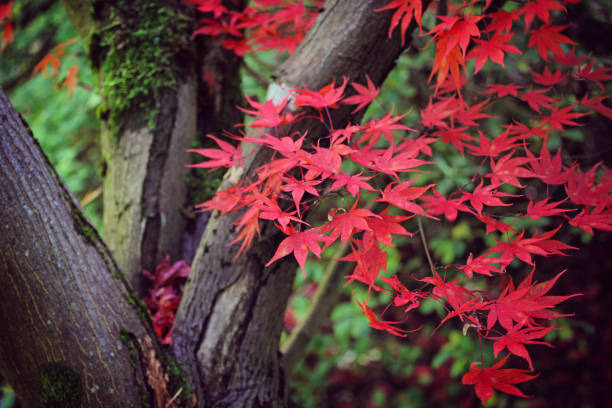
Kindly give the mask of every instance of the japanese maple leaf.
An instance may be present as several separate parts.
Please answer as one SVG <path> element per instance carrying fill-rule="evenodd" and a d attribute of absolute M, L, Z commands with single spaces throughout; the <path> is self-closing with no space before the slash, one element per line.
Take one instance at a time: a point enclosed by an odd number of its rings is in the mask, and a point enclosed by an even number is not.
<path fill-rule="evenodd" d="M 239 228 L 239 232 L 236 238 L 227 245 L 233 245 L 236 243 L 241 241 L 241 245 L 234 258 L 235 259 L 244 251 L 249 248 L 256 234 L 260 237 L 259 220 L 259 209 L 255 207 L 251 207 L 239 218 L 233 223 Z"/>
<path fill-rule="evenodd" d="M 590 80 L 596 83 L 602 92 L 604 92 L 602 81 L 608 81 L 612 79 L 612 74 L 608 73 L 612 71 L 612 67 L 607 67 L 594 70 L 593 69 L 594 60 L 592 60 L 583 68 L 578 68 L 576 75 L 578 78 L 583 79 Z"/>
<path fill-rule="evenodd" d="M 477 296 L 471 291 L 462 286 L 457 285 L 458 279 L 449 282 L 445 282 L 438 274 L 435 270 L 432 277 L 426 277 L 419 280 L 434 285 L 433 294 L 440 299 L 445 299 L 451 306 L 454 310 L 459 310 L 462 304 L 463 304 Z"/>
<path fill-rule="evenodd" d="M 523 93 L 520 98 L 523 101 L 527 102 L 531 108 L 540 114 L 540 106 L 544 107 L 548 109 L 553 109 L 552 102 L 554 102 L 553 98 L 550 97 L 544 94 L 550 90 L 550 87 L 545 89 L 535 90 L 531 90 Z"/>
<path fill-rule="evenodd" d="M 329 192 L 345 186 L 346 190 L 354 197 L 359 193 L 361 189 L 369 191 L 373 191 L 375 190 L 371 185 L 366 182 L 372 178 L 372 177 L 361 176 L 361 173 L 354 175 L 350 175 L 343 172 L 339 172 L 341 173 L 333 175 L 334 182 L 328 191 Z"/>
<path fill-rule="evenodd" d="M 329 84 L 317 91 L 313 91 L 307 88 L 294 90 L 295 95 L 294 106 L 310 106 L 320 110 L 324 108 L 337 108 L 339 101 L 343 98 L 343 94 L 347 83 L 347 79 L 345 76 L 343 82 L 339 87 L 335 88 L 335 79 Z"/>
<path fill-rule="evenodd" d="M 354 105 L 359 105 L 350 113 L 355 113 L 371 103 L 375 99 L 378 94 L 379 90 L 372 82 L 368 74 L 366 74 L 367 83 L 367 87 L 352 81 L 351 85 L 355 90 L 358 94 L 344 98 L 341 104 Z"/>
<path fill-rule="evenodd" d="M 610 200 L 609 192 L 612 187 L 612 183 L 596 183 L 596 170 L 602 164 L 599 163 L 586 172 L 582 172 L 580 168 L 576 167 L 569 173 L 566 186 L 565 185 L 566 192 L 571 201 L 576 204 L 594 206 L 601 204 L 608 204 Z"/>
<path fill-rule="evenodd" d="M 577 57 L 575 53 L 576 49 L 574 47 L 572 50 L 564 54 L 558 55 L 553 56 L 552 60 L 559 64 L 572 67 L 577 66 L 583 63 L 590 56 Z"/>
<path fill-rule="evenodd" d="M 446 98 L 442 99 L 438 102 L 433 103 L 431 97 L 426 108 L 420 111 L 422 125 L 426 127 L 435 127 L 448 128 L 448 124 L 442 120 L 450 117 L 458 111 L 459 107 L 455 98 Z"/>
<path fill-rule="evenodd" d="M 214 18 L 218 18 L 222 15 L 228 12 L 227 8 L 222 5 L 222 0 L 184 0 L 184 2 L 191 3 L 195 4 L 198 11 L 206 13 L 211 12 L 213 13 Z"/>
<path fill-rule="evenodd" d="M 574 105 L 563 108 L 558 107 L 560 106 L 555 106 L 553 110 L 546 116 L 543 117 L 541 123 L 548 124 L 554 129 L 559 130 L 564 130 L 564 125 L 575 126 L 582 126 L 582 125 L 572 120 L 588 115 L 590 113 L 582 113 L 572 112 Z"/>
<path fill-rule="evenodd" d="M 330 210 L 328 216 L 332 220 L 320 227 L 320 232 L 325 233 L 330 232 L 329 238 L 326 247 L 335 241 L 339 237 L 341 238 L 341 242 L 345 243 L 349 238 L 355 229 L 357 231 L 372 230 L 368 224 L 367 218 L 372 217 L 380 217 L 369 210 L 364 208 L 357 208 L 358 200 L 356 200 L 352 207 L 347 212 L 340 212 L 335 209 Z"/>
<path fill-rule="evenodd" d="M 513 151 L 503 156 L 496 162 L 491 157 L 491 170 L 493 171 L 485 176 L 491 178 L 491 182 L 494 184 L 498 183 L 501 184 L 506 183 L 521 188 L 525 187 L 518 181 L 519 176 L 521 178 L 533 177 L 533 173 L 527 169 L 520 166 L 530 163 L 533 159 L 529 157 L 513 157 L 514 153 L 514 149 Z"/>
<path fill-rule="evenodd" d="M 249 98 L 247 94 L 245 96 L 248 102 L 254 109 L 250 110 L 239 107 L 237 108 L 248 114 L 257 117 L 249 126 L 253 128 L 270 128 L 291 123 L 297 118 L 289 112 L 285 113 L 283 112 L 288 102 L 288 98 L 286 98 L 277 104 L 271 99 L 267 100 L 264 104 L 259 103 Z"/>
<path fill-rule="evenodd" d="M 513 33 L 502 34 L 496 33 L 487 40 L 481 40 L 477 39 L 474 41 L 478 44 L 473 48 L 467 56 L 466 60 L 476 59 L 475 69 L 474 73 L 478 73 L 488 59 L 504 67 L 504 53 L 512 53 L 523 54 L 520 50 L 513 45 L 507 44 L 513 36 Z"/>
<path fill-rule="evenodd" d="M 535 203 L 530 198 L 525 216 L 526 217 L 532 219 L 537 219 L 548 216 L 560 215 L 566 212 L 570 211 L 574 211 L 574 209 L 567 209 L 557 208 L 557 206 L 568 200 L 566 199 L 555 202 L 548 203 L 549 197 Z"/>
<path fill-rule="evenodd" d="M 359 305 L 370 322 L 370 326 L 376 329 L 386 331 L 396 336 L 405 337 L 408 333 L 420 330 L 420 327 L 416 329 L 412 330 L 404 330 L 393 326 L 403 322 L 399 322 L 387 321 L 379 320 L 371 309 L 367 304 L 367 301 L 364 301 L 363 304 L 356 300 L 357 304 Z"/>
<path fill-rule="evenodd" d="M 457 46 L 461 49 L 463 58 L 465 58 L 466 51 L 470 41 L 471 37 L 480 37 L 480 31 L 477 24 L 484 16 L 472 15 L 471 14 L 464 17 L 454 16 L 437 16 L 442 22 L 427 33 L 429 35 L 434 33 L 434 39 L 437 39 L 439 45 L 445 38 L 444 47 L 440 49 L 441 54 L 441 58 L 447 58 L 453 49 Z M 438 46 L 435 51 L 438 53 Z"/>
<path fill-rule="evenodd" d="M 404 210 L 416 214 L 435 219 L 437 218 L 427 213 L 417 204 L 413 201 L 420 197 L 429 189 L 435 185 L 433 184 L 422 187 L 410 187 L 417 179 L 413 179 L 396 185 L 394 187 L 394 183 L 389 184 L 381 193 L 382 197 L 376 201 L 386 202 Z"/>
<path fill-rule="evenodd" d="M 254 204 L 255 207 L 260 209 L 259 219 L 273 220 L 285 228 L 291 221 L 301 222 L 301 220 L 293 215 L 297 211 L 288 212 L 280 208 L 276 200 L 266 197 L 262 193 Z"/>
<path fill-rule="evenodd" d="M 436 53 L 432 70 L 429 77 L 430 82 L 434 75 L 436 76 L 435 94 L 437 92 L 440 86 L 446 79 L 450 71 L 451 76 L 456 86 L 457 91 L 460 92 L 461 86 L 461 82 L 460 67 L 465 68 L 464 58 L 458 45 L 450 49 L 450 51 L 446 52 L 447 44 L 449 41 L 449 36 L 444 36 L 436 42 Z"/>
<path fill-rule="evenodd" d="M 409 216 L 391 215 L 387 214 L 390 207 L 387 207 L 385 210 L 378 214 L 378 217 L 369 217 L 366 219 L 368 224 L 375 239 L 384 244 L 390 246 L 394 246 L 392 242 L 392 234 L 411 236 L 413 235 L 409 232 L 399 223 L 413 217 Z"/>
<path fill-rule="evenodd" d="M 405 34 L 413 18 L 417 23 L 421 31 L 422 29 L 421 25 L 422 7 L 422 0 L 393 0 L 381 8 L 374 10 L 378 12 L 380 11 L 396 9 L 392 17 L 388 34 L 389 38 L 392 38 L 392 33 L 401 21 L 400 27 L 401 33 L 401 44 L 404 45 L 405 41 Z"/>
<path fill-rule="evenodd" d="M 380 154 L 380 150 L 363 150 L 350 156 L 351 159 L 360 164 L 375 171 L 393 176 L 395 179 L 399 179 L 397 173 L 415 172 L 414 168 L 427 164 L 432 164 L 433 162 L 413 158 L 416 155 L 411 151 L 402 151 L 395 149 L 391 146 Z M 398 154 L 393 154 L 399 152 Z"/>
<path fill-rule="evenodd" d="M 482 215 L 483 206 L 509 206 L 513 204 L 502 202 L 500 198 L 503 197 L 515 197 L 517 196 L 497 191 L 497 188 L 502 184 L 491 184 L 483 187 L 483 180 L 477 185 L 472 192 L 463 192 L 463 196 L 464 200 L 469 200 L 471 205 L 476 211 L 478 215 Z"/>
<path fill-rule="evenodd" d="M 469 126 L 478 126 L 478 123 L 474 121 L 476 120 L 494 117 L 480 111 L 485 108 L 490 99 L 488 98 L 478 103 L 470 106 L 464 103 L 463 105 L 464 109 L 458 110 L 455 114 L 451 116 L 451 124 L 453 119 L 464 125 Z"/>
<path fill-rule="evenodd" d="M 441 129 L 436 132 L 431 134 L 431 136 L 441 137 L 443 142 L 447 144 L 450 143 L 454 145 L 460 152 L 463 157 L 464 155 L 465 141 L 472 141 L 476 139 L 469 134 L 465 132 L 468 128 L 467 126 L 465 127 Z"/>
<path fill-rule="evenodd" d="M 486 337 L 494 342 L 493 346 L 495 358 L 500 352 L 507 348 L 510 353 L 523 358 L 528 362 L 530 370 L 533 370 L 533 365 L 529 354 L 524 345 L 526 344 L 531 345 L 536 344 L 545 345 L 549 347 L 554 347 L 547 342 L 535 340 L 547 335 L 554 327 L 522 327 L 518 325 L 514 325 L 504 335 L 495 337 Z"/>
<path fill-rule="evenodd" d="M 569 76 L 567 74 L 563 74 L 559 68 L 554 74 L 547 68 L 546 68 L 541 74 L 536 72 L 532 70 L 531 72 L 532 78 L 534 82 L 540 85 L 547 86 L 552 86 L 557 84 Z"/>
<path fill-rule="evenodd" d="M 488 14 L 487 16 L 491 21 L 483 31 L 485 33 L 493 31 L 500 33 L 504 31 L 508 33 L 511 32 L 512 26 L 514 20 L 520 19 L 514 10 L 508 11 L 501 9 L 493 13 Z"/>
<path fill-rule="evenodd" d="M 467 261 L 465 265 L 459 265 L 458 269 L 462 270 L 470 279 L 472 278 L 474 273 L 481 274 L 487 276 L 492 276 L 492 272 L 499 273 L 503 273 L 503 271 L 497 267 L 493 266 L 495 264 L 499 264 L 500 260 L 497 258 L 488 257 L 484 255 L 474 258 L 471 252 L 468 257 Z"/>
<path fill-rule="evenodd" d="M 593 229 L 596 229 L 608 231 L 612 231 L 612 208 L 607 208 L 604 204 L 600 204 L 590 210 L 586 207 L 578 214 L 570 220 L 570 224 L 578 227 L 592 235 L 593 233 Z"/>
<path fill-rule="evenodd" d="M 187 165 L 187 167 L 201 168 L 210 168 L 212 170 L 222 167 L 232 167 L 236 165 L 241 166 L 243 161 L 242 152 L 240 145 L 236 147 L 212 135 L 208 134 L 207 136 L 215 141 L 220 148 L 220 149 L 205 148 L 201 149 L 188 149 L 187 151 L 199 154 L 212 160 L 191 165 Z"/>
<path fill-rule="evenodd" d="M 528 47 L 536 46 L 538 52 L 544 61 L 546 61 L 548 57 L 548 51 L 551 51 L 555 55 L 559 55 L 564 54 L 560 44 L 569 44 L 576 45 L 578 44 L 559 32 L 568 27 L 567 25 L 563 26 L 551 26 L 547 24 L 530 31 L 531 36 L 528 43 Z"/>
<path fill-rule="evenodd" d="M 485 215 L 476 215 L 477 218 L 486 225 L 486 233 L 487 235 L 492 232 L 498 231 L 503 234 L 509 231 L 516 233 L 518 232 L 510 225 L 504 222 Z"/>
<path fill-rule="evenodd" d="M 385 290 L 375 285 L 381 270 L 386 272 L 387 266 L 387 259 L 386 252 L 381 249 L 377 242 L 371 239 L 358 240 L 352 239 L 351 244 L 352 253 L 342 258 L 337 261 L 344 261 L 355 262 L 357 264 L 350 275 L 344 276 L 348 280 L 347 285 L 356 280 L 369 286 L 368 293 L 372 289 L 379 291 Z"/>
<path fill-rule="evenodd" d="M 546 296 L 558 279 L 565 271 L 562 271 L 550 280 L 540 283 L 532 284 L 532 279 L 535 268 L 534 267 L 528 277 L 523 280 L 516 289 L 511 279 L 496 301 L 488 306 L 489 312 L 487 319 L 487 330 L 491 330 L 497 321 L 508 331 L 514 326 L 513 322 L 517 323 L 519 327 L 524 326 L 535 326 L 535 319 L 549 319 L 566 316 L 549 310 L 558 304 L 570 298 L 581 295 L 575 294 L 563 296 Z"/>
<path fill-rule="evenodd" d="M 555 229 L 538 235 L 537 229 L 532 238 L 524 238 L 525 231 L 522 232 L 509 242 L 497 241 L 499 243 L 491 248 L 489 252 L 501 252 L 500 258 L 504 267 L 508 265 L 515 257 L 533 266 L 531 255 L 539 255 L 547 257 L 552 254 L 555 254 L 567 256 L 568 255 L 561 251 L 569 249 L 577 249 L 576 247 L 570 246 L 560 241 L 549 239 L 560 229 L 561 225 Z"/>
<path fill-rule="evenodd" d="M 445 197 L 435 189 L 432 189 L 433 195 L 423 195 L 419 198 L 424 202 L 424 206 L 431 215 L 438 215 L 443 214 L 451 222 L 455 221 L 458 215 L 458 211 L 472 212 L 463 202 L 467 200 L 466 198 L 462 197 L 452 199 Z"/>
<path fill-rule="evenodd" d="M 206 211 L 217 210 L 223 213 L 229 212 L 237 206 L 241 202 L 242 194 L 240 186 L 236 186 L 223 190 L 217 191 L 212 199 L 195 206 L 201 211 Z"/>
<path fill-rule="evenodd" d="M 483 405 L 491 398 L 495 389 L 505 393 L 522 397 L 527 398 L 514 384 L 522 383 L 537 377 L 537 375 L 528 375 L 529 370 L 517 369 L 501 369 L 510 355 L 504 358 L 490 367 L 482 368 L 477 367 L 482 363 L 472 362 L 470 371 L 462 377 L 462 383 L 468 385 L 475 385 L 475 391 Z"/>
<path fill-rule="evenodd" d="M 519 15 L 524 15 L 525 25 L 525 31 L 528 31 L 536 15 L 545 24 L 549 24 L 550 20 L 549 15 L 551 11 L 560 10 L 568 11 L 565 7 L 556 0 L 534 0 L 536 1 L 531 1 L 523 5 L 518 12 Z"/>
<path fill-rule="evenodd" d="M 514 121 L 514 123 L 507 125 L 502 125 L 510 135 L 517 135 L 521 139 L 527 140 L 531 137 L 536 137 L 541 138 L 546 140 L 550 131 L 549 127 L 541 125 L 541 124 L 532 128 L 520 122 Z"/>
<path fill-rule="evenodd" d="M 394 146 L 394 140 L 393 131 L 398 130 L 405 130 L 416 131 L 416 130 L 397 122 L 399 122 L 402 118 L 408 114 L 408 112 L 398 116 L 393 116 L 393 111 L 381 118 L 374 118 L 370 120 L 362 126 L 363 134 L 359 141 L 359 142 L 363 144 L 367 141 L 369 141 L 369 146 L 373 146 L 377 143 L 381 136 L 383 136 Z"/>
<path fill-rule="evenodd" d="M 315 196 L 319 196 L 318 190 L 314 187 L 322 182 L 321 180 L 298 180 L 292 177 L 283 177 L 284 185 L 281 187 L 282 191 L 290 192 L 295 205 L 299 216 L 300 214 L 300 203 L 303 196 L 306 192 Z"/>
<path fill-rule="evenodd" d="M 321 248 L 317 242 L 326 242 L 328 238 L 319 233 L 317 229 L 310 229 L 302 231 L 296 231 L 290 223 L 284 230 L 288 235 L 279 245 L 275 253 L 265 266 L 268 266 L 277 260 L 286 256 L 292 253 L 297 261 L 302 270 L 304 277 L 305 275 L 305 264 L 309 251 L 313 253 L 315 256 L 320 257 L 321 253 Z"/>
<path fill-rule="evenodd" d="M 419 306 L 420 304 L 420 299 L 430 297 L 426 294 L 424 294 L 417 291 L 412 291 L 408 290 L 405 286 L 401 284 L 397 276 L 395 276 L 392 278 L 381 277 L 381 279 L 394 289 L 395 295 L 393 300 L 393 304 L 398 307 L 408 305 L 404 312 L 407 312 Z"/>
<path fill-rule="evenodd" d="M 536 158 L 527 148 L 526 152 L 527 156 L 533 159 L 530 163 L 530 167 L 533 177 L 537 177 L 547 184 L 558 185 L 563 184 L 567 181 L 569 174 L 573 171 L 573 167 L 563 171 L 564 168 L 561 157 L 561 149 L 558 150 L 554 157 L 552 159 L 546 143 L 543 143 L 540 152 L 540 157 Z"/>
<path fill-rule="evenodd" d="M 486 94 L 490 94 L 495 93 L 498 98 L 502 98 L 508 95 L 517 96 L 520 89 L 525 88 L 516 84 L 492 84 L 487 86 L 489 89 L 484 92 Z"/>
<path fill-rule="evenodd" d="M 474 317 L 472 313 L 477 310 L 481 310 L 491 303 L 491 301 L 482 301 L 481 298 L 473 298 L 463 303 L 456 309 L 448 313 L 442 321 L 438 325 L 434 330 L 434 333 L 440 327 L 448 320 L 454 317 L 458 316 L 462 322 L 468 320 L 476 327 L 481 327 L 481 324 L 476 317 Z"/>
<path fill-rule="evenodd" d="M 490 158 L 493 158 L 508 150 L 513 149 L 519 146 L 518 141 L 522 138 L 515 136 L 511 137 L 508 129 L 492 140 L 487 137 L 479 130 L 478 132 L 480 136 L 478 140 L 479 144 L 478 146 L 471 145 L 467 145 L 468 149 L 471 150 L 471 154 L 478 156 L 486 156 Z"/>
<path fill-rule="evenodd" d="M 588 92 L 578 103 L 580 105 L 594 110 L 612 120 L 612 109 L 604 105 L 603 102 L 610 97 L 606 96 L 593 97 L 589 98 Z"/>

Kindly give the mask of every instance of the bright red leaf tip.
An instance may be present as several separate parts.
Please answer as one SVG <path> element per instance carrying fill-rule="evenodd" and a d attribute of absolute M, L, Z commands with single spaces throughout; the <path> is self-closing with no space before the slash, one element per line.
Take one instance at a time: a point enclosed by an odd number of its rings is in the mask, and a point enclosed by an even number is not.
<path fill-rule="evenodd" d="M 370 307 L 368 306 L 365 300 L 363 304 L 356 300 L 357 304 L 361 307 L 369 321 L 371 327 L 379 330 L 383 330 L 400 337 L 405 337 L 407 333 L 414 332 L 420 330 L 420 327 L 416 329 L 412 330 L 405 330 L 392 326 L 402 322 L 384 321 L 378 319 Z"/>
<path fill-rule="evenodd" d="M 297 232 L 290 223 L 284 230 L 289 236 L 280 243 L 273 257 L 268 262 L 265 266 L 268 266 L 277 260 L 293 253 L 295 258 L 300 266 L 305 277 L 305 263 L 309 251 L 313 253 L 315 256 L 320 257 L 321 253 L 321 248 L 318 243 L 320 241 L 324 242 L 329 239 L 315 230 L 313 229 Z"/>
<path fill-rule="evenodd" d="M 367 87 L 354 82 L 350 84 L 357 92 L 357 94 L 346 98 L 342 101 L 342 104 L 353 105 L 359 105 L 350 113 L 355 113 L 363 108 L 369 104 L 375 99 L 378 94 L 379 90 L 372 82 L 368 74 L 366 74 L 367 83 Z"/>
<path fill-rule="evenodd" d="M 508 359 L 509 355 L 492 366 L 484 368 L 477 367 L 482 363 L 472 362 L 470 371 L 462 377 L 462 383 L 468 385 L 475 385 L 475 392 L 484 405 L 491 397 L 495 389 L 505 393 L 527 398 L 514 384 L 522 383 L 537 377 L 539 375 L 528 375 L 529 370 L 517 369 L 501 369 Z"/>
<path fill-rule="evenodd" d="M 187 151 L 199 154 L 212 160 L 191 165 L 187 165 L 187 167 L 203 168 L 210 168 L 212 170 L 222 167 L 232 167 L 235 165 L 242 165 L 243 158 L 242 157 L 242 151 L 240 145 L 236 147 L 212 135 L 206 135 L 215 141 L 220 148 L 220 149 L 205 148 L 203 149 L 188 149 Z"/>

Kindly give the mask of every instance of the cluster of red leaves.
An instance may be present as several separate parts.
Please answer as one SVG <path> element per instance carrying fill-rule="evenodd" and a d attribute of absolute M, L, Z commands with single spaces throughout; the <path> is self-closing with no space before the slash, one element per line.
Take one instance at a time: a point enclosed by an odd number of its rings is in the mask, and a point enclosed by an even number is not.
<path fill-rule="evenodd" d="M 2 33 L 0 36 L 0 51 L 4 50 L 14 39 L 14 29 L 11 21 L 13 2 L 9 2 L 4 4 L 0 4 L 0 30 Z"/>
<path fill-rule="evenodd" d="M 76 42 L 77 38 L 75 37 L 57 45 L 40 61 L 36 64 L 33 70 L 32 75 L 39 73 L 44 76 L 56 77 L 58 75 L 62 57 L 65 56 L 65 48 Z M 62 88 L 66 88 L 69 97 L 77 86 L 77 77 L 79 66 L 77 65 L 72 65 L 68 70 L 66 76 L 60 85 Z M 49 75 L 49 69 L 51 69 L 51 73 Z"/>
<path fill-rule="evenodd" d="M 194 4 L 197 10 L 210 15 L 200 21 L 201 27 L 196 30 L 193 35 L 223 36 L 222 44 L 225 49 L 232 50 L 239 56 L 249 51 L 277 50 L 278 55 L 285 50 L 292 54 L 314 21 L 324 2 L 320 0 L 313 0 L 307 5 L 303 1 L 279 0 L 256 0 L 255 4 L 242 10 L 236 10 L 226 7 L 228 1 L 218 0 L 182 0 L 185 2 Z M 248 35 L 244 33 L 248 29 Z"/>
<path fill-rule="evenodd" d="M 143 271 L 144 276 L 151 280 L 153 287 L 149 289 L 149 293 L 145 298 L 145 302 L 152 316 L 152 321 L 155 332 L 163 344 L 172 345 L 172 325 L 174 320 L 175 312 L 178 307 L 182 294 L 183 288 L 190 271 L 190 267 L 182 260 L 171 264 L 169 256 L 167 256 L 157 266 L 154 275 L 147 271 Z"/>
<path fill-rule="evenodd" d="M 250 246 L 259 230 L 259 222 L 273 220 L 285 236 L 267 265 L 293 254 L 304 274 L 308 254 L 320 257 L 325 249 L 337 242 L 350 243 L 351 253 L 340 260 L 356 263 L 347 281 L 364 283 L 371 290 L 393 294 L 392 305 L 409 313 L 426 297 L 441 302 L 449 313 L 439 324 L 456 317 L 482 340 L 492 340 L 495 357 L 505 349 L 533 366 L 526 345 L 548 344 L 541 339 L 555 327 L 551 320 L 563 316 L 551 309 L 572 296 L 547 296 L 560 274 L 540 284 L 533 280 L 536 256 L 564 255 L 575 248 L 553 238 L 563 226 L 572 225 L 592 234 L 594 229 L 612 230 L 612 173 L 600 163 L 584 173 L 578 163 L 564 163 L 560 147 L 553 155 L 546 144 L 550 134 L 581 125 L 577 121 L 594 111 L 611 118 L 611 109 L 604 105 L 605 95 L 575 99 L 561 92 L 568 81 L 588 81 L 603 91 L 603 82 L 612 79 L 609 68 L 593 68 L 600 63 L 588 56 L 576 57 L 576 49 L 566 47 L 577 44 L 561 33 L 566 27 L 553 25 L 551 14 L 567 11 L 564 4 L 577 1 L 536 0 L 522 3 L 511 11 L 486 12 L 490 2 L 466 1 L 454 8 L 427 32 L 436 48 L 430 79 L 436 76 L 432 97 L 412 129 L 401 122 L 407 114 L 390 114 L 359 124 L 336 129 L 329 112 L 346 104 L 362 109 L 377 97 L 378 90 L 368 77 L 355 81 L 344 78 L 340 85 L 334 81 L 317 91 L 305 88 L 289 89 L 284 100 L 261 103 L 247 98 L 250 108 L 241 110 L 254 117 L 249 133 L 231 138 L 275 151 L 272 159 L 258 169 L 254 180 L 245 180 L 217 194 L 198 208 L 226 213 L 242 210 L 235 224 L 238 232 L 233 244 L 240 243 L 237 256 Z M 444 266 L 442 278 L 435 269 L 431 276 L 420 279 L 419 288 L 408 288 L 396 277 L 386 277 L 386 246 L 393 246 L 394 240 L 412 236 L 401 223 L 415 216 L 456 220 L 459 215 L 479 220 L 488 233 L 498 234 L 497 244 L 477 256 L 470 254 L 465 264 Z M 521 83 L 490 84 L 472 94 L 494 95 L 497 100 L 481 99 L 469 104 L 460 92 L 467 80 L 468 62 L 474 58 L 474 73 L 482 69 L 489 60 L 504 67 L 505 54 L 522 54 L 511 42 L 516 28 L 521 26 L 546 67 Z M 422 185 L 419 176 L 431 163 L 432 145 L 438 141 L 455 146 L 461 155 L 469 155 L 481 163 L 471 182 L 443 196 L 434 184 Z M 509 355 L 487 368 L 482 361 L 472 364 L 462 383 L 475 385 L 477 394 L 484 404 L 491 396 L 493 389 L 524 397 L 515 385 L 536 377 L 524 369 L 502 369 Z M 504 97 L 533 111 L 530 120 L 508 122 L 498 134 L 484 134 L 479 122 L 492 117 L 492 106 Z M 495 290 L 474 292 L 461 283 L 477 274 L 492 277 L 507 273 L 512 265 L 529 264 L 533 271 L 516 288 L 511 277 L 500 295 Z M 394 10 L 388 36 L 400 25 L 403 40 L 411 20 L 421 26 L 422 5 L 420 0 L 393 0 L 377 11 Z M 193 151 L 209 159 L 195 167 L 217 168 L 239 165 L 244 158 L 240 149 L 211 135 L 220 148 Z M 289 125 L 307 117 L 305 110 L 316 111 L 315 115 L 330 131 L 314 142 L 308 142 L 308 134 L 285 133 Z M 413 331 L 401 328 L 402 321 L 390 321 L 376 315 L 365 301 L 357 302 L 374 328 L 402 337 Z M 501 217 L 536 219 L 556 216 L 558 227 L 542 232 L 516 229 Z M 312 226 L 304 219 L 307 211 L 329 196 L 338 198 L 323 224 Z M 211 21 L 199 33 L 239 35 L 239 15 L 210 7 L 215 1 L 192 1 L 221 17 L 235 18 L 232 31 L 213 32 Z M 537 201 L 525 195 L 526 183 L 545 186 L 546 197 Z M 455 280 L 447 280 L 446 273 L 459 272 Z M 555 186 L 556 196 L 547 194 Z M 286 2 L 270 1 L 273 6 Z M 520 193 L 511 195 L 509 187 Z"/>

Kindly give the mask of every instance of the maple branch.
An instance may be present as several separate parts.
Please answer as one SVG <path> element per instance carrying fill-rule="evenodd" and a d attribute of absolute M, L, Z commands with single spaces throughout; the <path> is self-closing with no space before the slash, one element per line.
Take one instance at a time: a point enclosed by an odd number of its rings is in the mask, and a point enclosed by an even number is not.
<path fill-rule="evenodd" d="M 318 331 L 325 318 L 330 314 L 332 308 L 338 302 L 340 293 L 338 289 L 338 285 L 348 269 L 351 265 L 350 263 L 344 263 L 340 265 L 337 259 L 343 257 L 349 245 L 349 241 L 346 242 L 340 246 L 325 269 L 324 276 L 316 291 L 304 320 L 294 329 L 286 340 L 281 345 L 281 353 L 283 354 L 282 363 L 284 370 L 286 376 L 290 376 L 297 363 L 303 358 L 309 343 L 312 338 Z"/>
<path fill-rule="evenodd" d="M 419 235 L 420 235 L 423 246 L 428 262 L 432 275 L 435 275 L 435 268 L 428 247 L 428 245 L 423 225 L 422 221 L 421 216 L 417 215 L 416 217 L 419 230 Z"/>

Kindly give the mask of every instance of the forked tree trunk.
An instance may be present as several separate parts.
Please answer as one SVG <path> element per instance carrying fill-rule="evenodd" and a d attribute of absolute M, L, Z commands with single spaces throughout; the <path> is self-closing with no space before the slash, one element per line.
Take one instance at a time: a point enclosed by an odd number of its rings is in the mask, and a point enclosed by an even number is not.
<path fill-rule="evenodd" d="M 175 368 L 170 359 L 162 358 L 140 305 L 127 287 L 111 256 L 70 195 L 2 95 L 0 99 L 0 283 L 6 288 L 0 298 L 0 316 L 5 328 L 0 333 L 0 368 L 27 406 L 39 407 L 48 390 L 63 390 L 72 384 L 63 401 L 80 394 L 82 406 L 137 406 L 143 403 L 164 407 L 178 383 L 166 384 L 161 370 Z M 185 223 L 170 212 L 178 210 L 184 199 L 182 166 L 187 141 L 193 138 L 198 108 L 192 68 L 185 69 L 183 58 L 199 60 L 189 44 L 179 1 L 137 1 L 117 0 L 112 2 L 63 0 L 81 34 L 90 40 L 87 46 L 100 81 L 105 107 L 100 111 L 107 128 L 103 141 L 108 161 L 105 192 L 105 232 L 110 246 L 140 291 L 137 277 L 143 267 L 152 267 L 164 251 L 172 252 Z M 279 347 L 283 315 L 297 267 L 290 257 L 264 268 L 282 238 L 271 224 L 262 225 L 262 237 L 246 254 L 234 259 L 237 248 L 226 245 L 235 238 L 234 217 L 213 216 L 199 245 L 176 319 L 173 354 L 185 367 L 199 407 L 285 407 L 288 400 Z M 278 69 L 275 90 L 305 86 L 315 90 L 344 76 L 364 84 L 366 73 L 379 86 L 403 50 L 398 38 L 387 40 L 390 13 L 375 12 L 385 1 L 330 1 L 294 55 Z M 133 91 L 139 96 L 125 106 L 112 97 L 124 92 L 121 74 L 129 57 L 141 54 L 128 48 L 142 46 L 135 34 L 163 44 L 161 61 L 170 65 L 170 74 L 153 69 L 150 76 L 140 77 L 138 85 L 152 88 Z M 249 157 L 244 167 L 229 170 L 225 182 L 236 181 L 270 159 L 270 152 L 263 149 Z M 361 116 L 351 116 L 349 106 L 332 111 L 335 127 L 358 122 Z M 307 131 L 312 141 L 327 134 L 318 123 L 303 121 L 289 131 Z M 159 6 L 154 24 L 141 18 L 153 5 Z M 152 34 L 158 31 L 180 46 L 173 48 Z M 177 18 L 175 26 L 167 23 L 170 17 Z M 182 396 L 188 394 L 183 383 Z"/>

